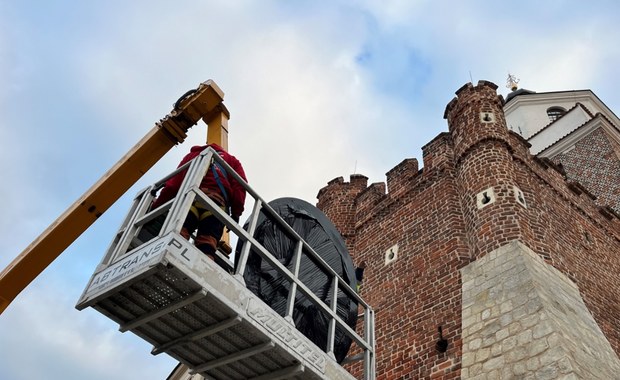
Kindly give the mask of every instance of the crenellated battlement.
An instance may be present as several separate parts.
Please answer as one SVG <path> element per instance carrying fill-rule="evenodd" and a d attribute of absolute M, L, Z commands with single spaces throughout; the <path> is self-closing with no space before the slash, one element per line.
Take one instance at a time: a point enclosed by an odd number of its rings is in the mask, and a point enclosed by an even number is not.
<path fill-rule="evenodd" d="M 462 134 L 461 144 L 464 140 L 474 142 L 495 144 L 493 138 L 483 137 L 485 133 L 496 136 L 500 134 L 487 130 L 480 134 L 479 122 L 475 121 L 473 126 L 467 125 L 451 126 L 450 132 L 443 132 L 422 147 L 424 163 L 424 167 L 420 169 L 416 158 L 407 158 L 386 173 L 386 183 L 375 183 L 368 185 L 368 178 L 360 174 L 350 175 L 350 182 L 345 182 L 342 176 L 331 180 L 317 195 L 319 207 L 328 208 L 333 204 L 339 204 L 345 199 L 356 204 L 357 214 L 367 216 L 383 200 L 389 198 L 393 200 L 419 190 L 420 185 L 428 185 L 430 172 L 437 169 L 457 168 L 457 172 L 463 169 L 464 163 L 455 156 L 454 141 L 454 134 Z M 529 151 L 530 144 L 519 135 L 505 128 L 505 121 L 501 109 L 496 116 L 495 123 L 504 129 L 500 146 L 504 145 L 511 166 L 520 161 L 549 186 L 564 194 L 571 192 L 578 195 L 584 192 L 591 200 L 596 198 L 575 181 L 568 181 L 563 170 L 550 160 L 531 155 Z M 491 82 L 481 80 L 476 87 L 469 82 L 456 91 L 457 96 L 447 106 L 444 116 L 450 124 L 458 120 L 465 120 L 456 113 L 472 114 L 479 109 L 496 112 L 491 108 L 484 105 L 492 104 L 495 108 L 503 105 L 503 97 L 495 93 L 497 86 Z M 483 162 L 488 159 L 488 155 L 477 153 Z M 568 201 L 583 202 L 578 199 L 572 199 L 568 196 L 563 196 Z M 481 171 L 475 175 L 481 179 L 485 177 Z M 592 209 L 606 208 L 594 205 Z M 476 167 L 477 173 L 481 167 Z M 515 178 L 514 182 L 521 181 Z"/>
<path fill-rule="evenodd" d="M 443 168 L 454 168 L 454 149 L 452 139 L 452 135 L 448 132 L 442 132 L 428 143 L 422 147 L 424 168 L 423 171 L 428 173 L 430 171 L 437 170 Z"/>
<path fill-rule="evenodd" d="M 396 166 L 386 173 L 388 191 L 394 198 L 406 192 L 412 179 L 419 175 L 418 162 L 416 158 L 409 158 L 404 160 Z"/>

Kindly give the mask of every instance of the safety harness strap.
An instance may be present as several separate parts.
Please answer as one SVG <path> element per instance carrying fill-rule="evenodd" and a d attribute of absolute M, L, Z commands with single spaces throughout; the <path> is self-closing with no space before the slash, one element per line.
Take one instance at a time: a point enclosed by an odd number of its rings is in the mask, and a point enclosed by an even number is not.
<path fill-rule="evenodd" d="M 215 180 L 224 198 L 224 200 L 226 204 L 227 211 L 228 213 L 229 204 L 228 197 L 227 193 L 218 173 L 218 170 L 224 178 L 228 180 L 227 174 L 226 171 L 217 161 L 213 160 L 211 167 Z"/>

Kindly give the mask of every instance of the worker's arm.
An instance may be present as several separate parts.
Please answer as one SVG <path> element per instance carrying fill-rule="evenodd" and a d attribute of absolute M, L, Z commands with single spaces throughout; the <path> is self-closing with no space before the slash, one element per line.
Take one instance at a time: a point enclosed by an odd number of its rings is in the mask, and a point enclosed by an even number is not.
<path fill-rule="evenodd" d="M 161 191 L 159 195 L 153 202 L 151 206 L 152 209 L 155 209 L 172 199 L 176 196 L 181 186 L 187 172 L 187 168 L 166 181 L 164 186 Z M 177 169 L 184 165 L 192 159 L 197 156 L 197 154 L 189 153 L 182 160 L 178 166 Z"/>
<path fill-rule="evenodd" d="M 224 94 L 213 81 L 208 81 L 201 84 L 196 91 L 189 92 L 175 104 L 175 109 L 163 119 L 94 185 L 72 205 L 0 273 L 0 315 L 17 295 L 32 281 L 145 173 L 176 144 L 184 141 L 188 129 L 201 119 L 216 120 L 220 123 L 222 118 L 228 118 L 228 113 L 222 103 Z"/>

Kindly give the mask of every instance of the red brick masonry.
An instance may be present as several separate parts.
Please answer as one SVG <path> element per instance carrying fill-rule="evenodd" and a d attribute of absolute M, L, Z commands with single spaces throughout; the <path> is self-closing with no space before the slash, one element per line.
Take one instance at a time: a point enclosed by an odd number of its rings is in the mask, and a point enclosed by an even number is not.
<path fill-rule="evenodd" d="M 461 358 L 461 281 L 459 269 L 487 253 L 512 241 L 519 240 L 576 283 L 587 306 L 616 352 L 620 353 L 620 219 L 613 210 L 597 204 L 584 187 L 607 174 L 593 171 L 584 185 L 568 180 L 554 163 L 530 155 L 527 141 L 507 129 L 502 108 L 504 102 L 493 83 L 480 81 L 476 87 L 469 83 L 457 91 L 457 97 L 445 108 L 450 132 L 443 132 L 423 147 L 424 169 L 419 171 L 417 159 L 406 159 L 387 173 L 387 194 L 385 183 L 367 184 L 367 177 L 352 174 L 349 183 L 338 177 L 318 192 L 318 204 L 341 232 L 356 263 L 367 261 L 362 295 L 376 311 L 377 379 L 459 379 Z M 493 189 L 495 201 L 478 209 L 476 196 L 487 189 Z M 436 345 L 440 325 L 449 344 L 446 353 L 437 352 Z M 398 244 L 398 259 L 385 265 L 386 250 Z M 515 187 L 523 193 L 523 202 L 518 202 Z M 359 374 L 360 368 L 354 367 L 353 372 Z M 584 141 L 582 145 L 598 144 Z M 602 139 L 596 135 L 590 139 Z"/>

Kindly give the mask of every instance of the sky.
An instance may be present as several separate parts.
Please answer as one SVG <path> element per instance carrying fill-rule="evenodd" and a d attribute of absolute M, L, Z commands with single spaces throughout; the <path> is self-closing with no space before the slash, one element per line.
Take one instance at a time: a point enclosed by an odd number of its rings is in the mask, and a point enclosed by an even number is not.
<path fill-rule="evenodd" d="M 619 24 L 620 4 L 614 0 L 585 2 L 573 0 L 502 2 L 490 0 L 342 0 L 320 1 L 291 0 L 163 1 L 66 1 L 0 0 L 0 172 L 2 176 L 0 226 L 0 269 L 4 268 L 37 236 L 92 185 L 168 112 L 179 96 L 210 78 L 225 92 L 224 102 L 230 112 L 229 149 L 243 164 L 250 184 L 267 201 L 286 196 L 300 198 L 315 204 L 317 192 L 335 177 L 363 174 L 372 182 L 385 182 L 385 173 L 406 158 L 417 158 L 422 166 L 422 147 L 448 127 L 442 113 L 456 90 L 466 83 L 487 80 L 498 84 L 498 93 L 507 96 L 506 79 L 510 72 L 520 79 L 519 87 L 538 92 L 589 88 L 618 115 L 620 109 L 615 73 L 620 64 Z M 191 146 L 205 142 L 207 128 L 201 123 L 190 130 L 187 141 L 169 152 L 16 298 L 0 318 L 0 379 L 166 379 L 177 363 L 165 354 L 152 356 L 150 345 L 130 333 L 120 333 L 117 325 L 92 309 L 76 311 L 76 303 L 139 190 L 170 172 Z"/>

